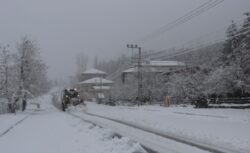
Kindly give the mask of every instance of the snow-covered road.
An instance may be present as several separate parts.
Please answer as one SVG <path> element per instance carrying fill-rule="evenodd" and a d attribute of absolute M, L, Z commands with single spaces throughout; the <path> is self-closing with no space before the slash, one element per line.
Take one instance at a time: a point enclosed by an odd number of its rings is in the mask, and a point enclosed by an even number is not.
<path fill-rule="evenodd" d="M 87 112 L 93 114 L 106 117 L 120 121 L 153 131 L 160 133 L 187 140 L 192 141 L 210 146 L 213 148 L 217 148 L 221 150 L 225 150 L 224 152 L 234 152 L 246 153 L 250 152 L 250 137 L 249 133 L 250 125 L 250 109 L 243 110 L 227 109 L 194 109 L 190 107 L 172 107 L 168 108 L 156 106 L 148 106 L 134 107 L 120 106 L 114 107 L 99 105 L 89 102 L 87 105 Z"/>
<path fill-rule="evenodd" d="M 177 142 L 170 139 L 167 139 L 163 137 L 157 135 L 143 130 L 122 124 L 116 122 L 101 118 L 93 116 L 88 115 L 81 112 L 74 111 L 74 112 L 69 113 L 76 117 L 93 122 L 106 128 L 112 129 L 112 131 L 113 131 L 120 134 L 124 136 L 127 136 L 136 141 L 158 153 L 208 153 L 208 151 L 202 150 L 196 147 L 182 143 Z"/>
<path fill-rule="evenodd" d="M 38 111 L 35 111 L 31 109 L 27 110 L 25 113 L 19 112 L 15 115 L 11 114 L 0 115 L 0 130 L 1 134 L 11 127 L 12 127 L 8 132 L 0 137 L 0 152 L 3 153 L 112 153 L 131 153 L 135 152 L 142 153 L 146 151 L 137 143 L 127 138 L 122 137 L 122 138 L 115 137 L 114 133 L 111 131 L 85 122 L 75 117 L 71 116 L 66 113 L 61 112 L 56 109 L 51 105 L 50 96 L 46 96 L 48 97 L 44 97 L 42 110 Z M 16 123 L 25 118 L 21 123 L 16 125 Z"/>

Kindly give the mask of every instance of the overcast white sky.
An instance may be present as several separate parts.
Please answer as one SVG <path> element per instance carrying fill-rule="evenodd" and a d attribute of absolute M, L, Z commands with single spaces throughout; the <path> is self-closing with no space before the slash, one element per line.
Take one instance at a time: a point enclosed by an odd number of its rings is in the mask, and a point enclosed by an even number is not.
<path fill-rule="evenodd" d="M 4 45 L 9 44 L 14 51 L 16 42 L 22 37 L 26 35 L 37 41 L 43 58 L 49 67 L 49 77 L 52 79 L 69 77 L 75 70 L 75 58 L 77 53 L 82 52 L 87 53 L 92 59 L 97 54 L 99 59 L 112 59 L 124 53 L 131 53 L 126 47 L 126 44 L 142 38 L 153 31 L 185 14 L 208 0 L 0 0 L 0 44 Z M 243 13 L 250 10 L 250 0 L 225 0 L 224 2 L 210 10 L 182 25 L 160 36 L 140 45 L 146 50 L 154 50 L 167 49 L 175 46 L 180 47 L 180 45 L 207 33 L 213 32 L 218 29 L 229 24 L 232 20 L 236 20 L 243 17 Z M 225 31 L 221 30 L 222 31 L 203 39 L 216 39 L 222 36 Z"/>

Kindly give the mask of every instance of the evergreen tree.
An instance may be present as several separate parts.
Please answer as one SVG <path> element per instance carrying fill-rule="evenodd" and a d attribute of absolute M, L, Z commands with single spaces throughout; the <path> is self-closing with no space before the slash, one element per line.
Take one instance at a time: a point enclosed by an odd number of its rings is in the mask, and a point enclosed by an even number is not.
<path fill-rule="evenodd" d="M 220 59 L 218 64 L 223 66 L 230 65 L 230 62 L 234 61 L 236 57 L 236 54 L 234 53 L 235 49 L 239 46 L 239 37 L 237 36 L 238 34 L 238 29 L 233 20 L 232 23 L 228 28 L 226 31 L 227 39 L 224 45 L 224 48 L 221 53 Z"/>
<path fill-rule="evenodd" d="M 244 91 L 250 93 L 250 13 L 245 13 L 246 17 L 242 26 L 240 30 L 240 34 L 241 38 L 240 42 L 240 46 L 238 50 L 239 54 L 239 58 L 238 60 L 239 66 L 241 70 L 242 76 L 242 87 Z"/>
<path fill-rule="evenodd" d="M 213 92 L 217 94 L 227 96 L 234 97 L 238 97 L 247 96 L 247 93 L 250 93 L 250 83 L 249 79 L 250 75 L 250 51 L 249 53 L 250 45 L 250 18 L 249 13 L 245 13 L 246 17 L 242 26 L 239 30 L 234 22 L 230 25 L 226 32 L 227 36 L 227 39 L 221 52 L 220 57 L 217 62 L 218 66 L 211 74 L 210 77 L 206 82 L 208 87 L 209 93 Z"/>

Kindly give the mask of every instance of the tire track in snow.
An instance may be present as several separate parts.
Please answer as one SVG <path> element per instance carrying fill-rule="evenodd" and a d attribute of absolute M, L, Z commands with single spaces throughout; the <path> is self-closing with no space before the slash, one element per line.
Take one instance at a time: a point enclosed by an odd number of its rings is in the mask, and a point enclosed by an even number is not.
<path fill-rule="evenodd" d="M 99 126 L 99 127 L 103 128 L 102 126 L 97 124 L 90 120 L 85 119 L 80 116 L 77 115 L 70 112 L 66 112 L 67 114 L 77 118 L 83 121 L 91 124 L 95 126 Z M 60 103 L 58 101 L 52 100 L 52 105 L 60 111 L 61 111 L 63 112 L 60 107 Z M 157 153 L 157 152 L 148 147 L 141 144 L 140 144 L 147 152 L 148 153 Z M 115 133 L 116 136 L 120 138 L 122 137 L 122 135 L 118 133 Z"/>
<path fill-rule="evenodd" d="M 93 126 L 98 126 L 102 128 L 104 128 L 102 126 L 97 124 L 90 120 L 85 119 L 82 117 L 70 112 L 68 112 L 66 113 L 81 120 L 90 124 L 95 125 Z M 157 153 L 157 152 L 148 147 L 141 144 L 140 144 L 146 151 L 148 153 Z M 116 135 L 119 139 L 120 137 L 121 139 L 122 135 L 118 133 L 115 133 L 115 137 Z"/>
<path fill-rule="evenodd" d="M 171 134 L 162 133 L 154 130 L 137 125 L 124 121 L 103 116 L 86 112 L 86 111 L 83 112 L 87 115 L 88 115 L 105 119 L 118 123 L 131 127 L 137 129 L 142 130 L 142 131 L 157 135 L 158 136 L 181 143 L 198 148 L 202 150 L 208 151 L 214 153 L 244 153 L 239 151 L 226 148 L 223 148 L 219 146 L 212 146 L 209 144 L 207 144 L 199 142 L 185 138 L 171 135 Z M 87 120 L 79 116 L 72 113 L 69 113 L 72 115 L 90 123 L 95 125 L 97 124 L 89 120 Z M 156 153 L 156 151 L 154 151 L 148 147 L 144 146 L 143 147 L 150 153 Z M 60 108 L 54 104 L 54 106 L 58 108 L 60 111 Z M 99 125 L 98 125 L 98 126 L 102 127 Z"/>
<path fill-rule="evenodd" d="M 30 116 L 35 114 L 35 111 L 40 111 L 36 109 L 31 112 L 27 112 L 27 115 L 21 119 L 19 120 L 8 128 L 3 132 L 0 134 L 0 138 L 8 133 L 13 129 L 23 122 L 29 117 L 30 117 Z"/>
<path fill-rule="evenodd" d="M 2 133 L 0 134 L 0 138 L 5 135 L 13 129 L 24 121 L 29 117 L 29 116 L 30 115 L 26 116 L 20 120 L 18 121 L 6 130 Z"/>
<path fill-rule="evenodd" d="M 181 143 L 198 148 L 202 150 L 208 151 L 212 153 L 242 153 L 236 150 L 232 150 L 227 148 L 223 148 L 218 146 L 211 146 L 211 145 L 198 142 L 185 138 L 180 137 L 171 135 L 169 134 L 163 133 L 147 128 L 137 125 L 124 121 L 103 116 L 95 114 L 89 113 L 85 111 L 84 113 L 87 115 L 88 115 L 105 119 L 118 123 L 135 128 L 150 133 L 157 135 L 161 137 L 163 137 L 167 139 L 173 140 L 177 142 Z"/>
<path fill-rule="evenodd" d="M 199 114 L 192 113 L 178 112 L 172 112 L 174 113 L 184 115 L 197 116 L 208 117 L 219 118 L 223 119 L 224 118 L 229 118 L 225 116 L 213 115 Z"/>

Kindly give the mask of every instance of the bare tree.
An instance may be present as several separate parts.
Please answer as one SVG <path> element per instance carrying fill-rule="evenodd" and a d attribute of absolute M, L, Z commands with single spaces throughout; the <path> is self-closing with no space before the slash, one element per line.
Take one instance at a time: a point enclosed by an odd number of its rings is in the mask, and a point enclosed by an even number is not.
<path fill-rule="evenodd" d="M 87 68 L 88 64 L 89 60 L 88 62 L 89 59 L 87 54 L 86 56 L 86 54 L 82 52 L 83 53 L 78 53 L 76 58 L 77 72 L 84 72 Z"/>
<path fill-rule="evenodd" d="M 98 62 L 98 58 L 97 54 L 94 58 L 94 67 L 97 68 L 98 66 L 99 60 Z"/>
<path fill-rule="evenodd" d="M 8 87 L 9 81 L 8 83 L 9 77 L 9 64 L 10 54 L 8 48 L 10 46 L 5 46 L 1 48 L 2 50 L 2 57 L 1 61 L 2 59 L 1 63 L 2 61 L 1 67 L 2 71 L 1 72 L 3 75 L 3 81 L 4 79 L 3 83 L 2 88 L 3 90 L 4 88 L 3 95 L 7 100 L 10 100 L 9 93 L 9 85 Z"/>
<path fill-rule="evenodd" d="M 86 71 L 88 65 L 89 59 L 87 54 L 86 56 L 86 54 L 82 52 L 83 53 L 78 53 L 76 57 L 76 64 L 77 68 L 76 77 L 79 82 L 81 79 L 81 73 L 85 71 Z"/>
<path fill-rule="evenodd" d="M 23 107 L 24 109 L 26 105 L 26 100 L 28 95 L 32 97 L 32 98 L 48 91 L 49 87 L 49 82 L 47 78 L 47 67 L 43 62 L 40 56 L 39 51 L 36 42 L 26 37 L 23 37 L 19 43 L 17 44 L 17 48 L 16 63 L 19 73 L 18 71 L 19 86 L 16 92 L 16 93 L 21 101 L 22 99 Z"/>

